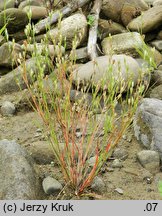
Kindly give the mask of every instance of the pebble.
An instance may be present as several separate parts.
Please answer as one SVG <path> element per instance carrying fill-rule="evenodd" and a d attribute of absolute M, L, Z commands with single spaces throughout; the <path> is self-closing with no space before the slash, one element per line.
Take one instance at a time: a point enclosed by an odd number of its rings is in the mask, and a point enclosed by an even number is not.
<path fill-rule="evenodd" d="M 122 137 L 123 139 L 130 143 L 132 140 L 132 134 L 127 134 L 129 135 L 124 134 Z"/>
<path fill-rule="evenodd" d="M 158 152 L 150 150 L 143 150 L 139 152 L 138 151 L 137 157 L 140 163 L 144 168 L 148 170 L 152 173 L 157 173 L 155 172 L 159 171 L 160 165 L 160 158 Z"/>
<path fill-rule="evenodd" d="M 113 156 L 114 158 L 122 160 L 126 160 L 128 157 L 128 153 L 125 149 L 117 148 L 114 150 Z"/>
<path fill-rule="evenodd" d="M 93 181 L 91 187 L 92 190 L 96 192 L 101 193 L 105 192 L 105 187 L 106 189 L 105 184 L 103 181 L 100 177 L 96 176 Z"/>
<path fill-rule="evenodd" d="M 147 184 L 151 184 L 152 182 L 152 178 L 148 178 L 150 177 L 146 178 L 146 182 Z"/>
<path fill-rule="evenodd" d="M 39 128 L 35 131 L 38 133 L 42 133 L 42 129 L 40 128 Z"/>
<path fill-rule="evenodd" d="M 130 134 L 127 136 L 127 140 L 129 143 L 132 142 L 132 134 Z"/>
<path fill-rule="evenodd" d="M 115 159 L 112 164 L 112 168 L 122 168 L 123 167 L 122 163 L 119 159 Z"/>
<path fill-rule="evenodd" d="M 90 158 L 87 160 L 87 162 L 89 166 L 89 167 L 93 167 L 94 166 L 96 161 L 96 157 L 95 156 Z"/>
<path fill-rule="evenodd" d="M 113 191 L 115 191 L 121 195 L 123 195 L 124 192 L 123 191 L 121 188 L 117 188 Z"/>
<path fill-rule="evenodd" d="M 82 136 L 82 132 L 78 132 L 80 131 L 76 132 L 76 136 L 77 138 L 81 138 Z"/>
<path fill-rule="evenodd" d="M 60 182 L 59 182 L 55 179 L 49 176 L 45 178 L 42 183 L 43 189 L 46 194 L 50 194 L 57 193 L 62 190 L 63 187 L 62 186 Z"/>
<path fill-rule="evenodd" d="M 2 105 L 1 108 L 1 112 L 3 116 L 11 116 L 15 113 L 16 109 L 14 104 L 9 101 L 5 101 Z"/>
<path fill-rule="evenodd" d="M 113 172 L 115 170 L 111 167 L 107 167 L 106 171 L 107 170 L 109 172 Z"/>
<path fill-rule="evenodd" d="M 35 133 L 34 138 L 37 138 L 41 136 L 43 134 L 39 133 Z"/>

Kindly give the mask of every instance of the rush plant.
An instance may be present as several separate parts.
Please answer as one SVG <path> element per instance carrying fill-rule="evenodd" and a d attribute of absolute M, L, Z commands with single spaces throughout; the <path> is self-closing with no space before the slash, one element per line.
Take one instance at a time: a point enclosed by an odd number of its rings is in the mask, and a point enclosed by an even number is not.
<path fill-rule="evenodd" d="M 61 45 L 67 46 L 60 35 L 60 42 L 57 46 L 57 54 L 53 60 L 49 57 L 48 41 L 48 37 L 41 41 L 44 48 L 43 54 L 47 61 L 53 61 L 55 68 L 51 67 L 51 72 L 45 76 L 40 58 L 40 53 L 36 44 L 32 56 L 37 58 L 37 63 L 39 70 L 37 77 L 37 82 L 32 85 L 28 82 L 26 72 L 24 67 L 23 77 L 32 99 L 34 109 L 42 119 L 44 123 L 44 128 L 45 134 L 48 134 L 48 140 L 57 162 L 60 167 L 66 183 L 71 187 L 76 195 L 79 196 L 84 193 L 86 189 L 90 186 L 94 178 L 100 171 L 104 163 L 110 158 L 115 147 L 119 142 L 122 136 L 126 131 L 130 124 L 139 102 L 143 95 L 148 84 L 144 80 L 142 74 L 135 86 L 134 82 L 130 79 L 127 84 L 123 80 L 117 84 L 116 80 L 113 76 L 113 68 L 111 63 L 107 69 L 109 76 L 109 81 L 104 79 L 95 86 L 87 84 L 85 85 L 77 85 L 75 89 L 80 90 L 74 96 L 72 91 L 73 81 L 73 69 L 76 63 L 75 55 L 73 55 L 77 42 L 76 37 L 73 43 L 73 48 L 71 54 L 67 55 L 63 55 Z M 94 159 L 93 167 L 90 167 L 88 161 L 92 156 Z M 33 38 L 34 37 L 34 28 L 32 34 Z M 53 41 L 54 46 L 56 47 L 55 41 Z"/>

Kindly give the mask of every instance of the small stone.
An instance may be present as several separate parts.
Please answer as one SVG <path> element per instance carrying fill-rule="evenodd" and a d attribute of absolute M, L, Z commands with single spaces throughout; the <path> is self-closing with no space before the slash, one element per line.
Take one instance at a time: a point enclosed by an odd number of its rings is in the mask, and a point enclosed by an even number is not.
<path fill-rule="evenodd" d="M 89 166 L 89 167 L 93 167 L 94 166 L 96 161 L 96 157 L 95 156 L 90 158 L 89 157 L 89 161 L 88 159 L 87 162 Z"/>
<path fill-rule="evenodd" d="M 96 192 L 102 193 L 105 192 L 105 184 L 101 178 L 96 176 L 93 181 L 91 187 L 91 189 L 95 191 Z"/>
<path fill-rule="evenodd" d="M 113 172 L 115 170 L 113 168 L 109 167 L 108 166 L 106 170 L 109 172 Z"/>
<path fill-rule="evenodd" d="M 50 194 L 57 193 L 62 190 L 63 187 L 62 186 L 60 182 L 59 182 L 55 179 L 49 176 L 45 178 L 42 183 L 43 189 L 46 194 Z"/>
<path fill-rule="evenodd" d="M 128 134 L 127 139 L 128 142 L 130 143 L 132 140 L 132 134 Z"/>
<path fill-rule="evenodd" d="M 128 153 L 125 149 L 117 148 L 114 150 L 113 157 L 117 159 L 124 160 L 128 158 Z"/>
<path fill-rule="evenodd" d="M 55 163 L 54 161 L 51 161 L 50 165 L 53 167 L 54 167 Z"/>
<path fill-rule="evenodd" d="M 82 136 L 82 132 L 78 132 L 80 131 L 76 132 L 76 136 L 77 138 L 81 138 Z"/>
<path fill-rule="evenodd" d="M 123 195 L 124 192 L 123 191 L 121 188 L 116 188 L 115 191 L 121 195 Z"/>
<path fill-rule="evenodd" d="M 34 138 L 37 138 L 41 136 L 41 134 L 40 133 L 36 133 L 34 136 Z"/>
<path fill-rule="evenodd" d="M 5 101 L 2 105 L 1 108 L 1 112 L 3 116 L 12 116 L 15 112 L 16 109 L 15 108 L 14 104 L 9 101 Z"/>
<path fill-rule="evenodd" d="M 112 164 L 112 168 L 122 168 L 123 167 L 122 163 L 119 159 L 115 159 Z"/>
<path fill-rule="evenodd" d="M 125 134 L 121 137 L 125 140 L 127 139 L 127 135 Z"/>
<path fill-rule="evenodd" d="M 128 135 L 124 134 L 122 137 L 123 139 L 130 143 L 132 140 L 132 134 L 126 134 Z"/>
<path fill-rule="evenodd" d="M 150 177 L 146 178 L 146 182 L 147 184 L 151 184 L 152 182 L 152 178 L 148 178 Z"/>
<path fill-rule="evenodd" d="M 144 150 L 140 152 L 137 155 L 137 157 L 140 163 L 144 168 L 148 170 L 152 173 L 157 173 L 155 172 L 159 171 L 160 165 L 160 158 L 159 154 L 155 151 L 149 150 Z"/>
<path fill-rule="evenodd" d="M 42 133 L 42 129 L 40 128 L 39 128 L 35 131 L 38 133 Z"/>

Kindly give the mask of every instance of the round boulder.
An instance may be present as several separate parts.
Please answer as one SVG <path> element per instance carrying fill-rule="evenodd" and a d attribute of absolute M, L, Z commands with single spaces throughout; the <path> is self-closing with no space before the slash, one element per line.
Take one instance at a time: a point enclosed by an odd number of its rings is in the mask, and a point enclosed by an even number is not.
<path fill-rule="evenodd" d="M 24 28 L 28 23 L 28 18 L 27 13 L 19 9 L 15 8 L 10 8 L 5 10 L 0 13 L 0 28 L 2 28 L 7 22 L 7 29 L 9 33 L 13 33 L 18 31 L 19 30 Z"/>

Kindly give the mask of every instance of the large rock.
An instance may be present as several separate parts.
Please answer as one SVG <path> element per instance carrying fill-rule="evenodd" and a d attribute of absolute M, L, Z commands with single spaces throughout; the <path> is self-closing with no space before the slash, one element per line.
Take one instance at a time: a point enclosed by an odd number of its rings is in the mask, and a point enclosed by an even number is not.
<path fill-rule="evenodd" d="M 6 42 L 8 43 L 4 43 L 0 48 L 0 66 L 9 67 L 15 67 L 18 63 L 19 65 L 19 61 L 16 61 L 22 57 L 23 56 L 19 54 L 22 54 L 23 50 L 19 44 L 10 42 Z"/>
<path fill-rule="evenodd" d="M 21 9 L 25 8 L 27 6 L 41 6 L 42 5 L 40 1 L 38 0 L 29 0 L 31 1 L 27 0 L 25 0 L 20 3 L 18 8 Z"/>
<path fill-rule="evenodd" d="M 83 14 L 77 13 L 63 20 L 60 25 L 61 27 L 59 28 L 57 27 L 51 30 L 47 33 L 49 37 L 50 37 L 53 42 L 54 40 L 56 44 L 58 43 L 60 39 L 60 36 L 61 34 L 64 41 L 66 38 L 66 48 L 71 48 L 72 46 L 72 44 L 76 36 L 76 46 L 78 46 L 82 44 L 85 40 L 87 37 L 87 22 L 86 18 Z"/>
<path fill-rule="evenodd" d="M 144 42 L 140 34 L 136 32 L 127 32 L 129 33 L 124 33 L 120 34 L 105 38 L 102 42 L 102 49 L 105 55 L 116 54 L 124 54 L 134 56 L 138 56 L 136 49 L 141 50 L 142 47 Z"/>
<path fill-rule="evenodd" d="M 142 12 L 148 9 L 148 7 L 146 3 L 142 0 L 127 0 L 123 6 L 121 13 L 121 17 L 122 23 L 125 25 L 123 26 L 127 26 L 132 19 L 139 16 Z"/>
<path fill-rule="evenodd" d="M 121 22 L 126 26 L 133 18 L 139 15 L 141 11 L 149 9 L 146 3 L 142 0 L 120 0 L 120 2 L 117 0 L 103 0 L 102 10 L 105 15 L 109 18 L 116 22 L 120 23 Z"/>
<path fill-rule="evenodd" d="M 61 47 L 56 45 L 50 45 L 38 43 L 34 43 L 36 44 L 31 44 L 23 45 L 21 46 L 23 50 L 28 52 L 31 56 L 33 53 L 34 52 L 36 52 L 40 54 L 45 56 L 48 55 L 53 59 L 54 57 L 60 55 L 58 54 L 63 54 L 65 53 L 65 49 L 62 45 Z"/>
<path fill-rule="evenodd" d="M 143 0 L 150 6 L 152 6 L 154 2 L 155 1 L 157 0 Z"/>
<path fill-rule="evenodd" d="M 14 8 L 15 6 L 15 0 L 0 0 L 0 11 L 5 10 L 3 9 Z"/>
<path fill-rule="evenodd" d="M 162 161 L 162 135 L 161 131 L 162 125 L 162 101 L 157 99 L 149 98 L 144 98 L 138 108 L 136 112 L 136 113 L 133 124 L 134 128 L 135 135 L 138 141 L 140 141 L 143 145 L 145 147 L 148 149 L 157 151 L 159 153 Z"/>
<path fill-rule="evenodd" d="M 102 39 L 109 36 L 109 35 L 113 35 L 127 32 L 126 28 L 121 25 L 118 23 L 114 22 L 111 20 L 99 19 L 99 24 L 98 28 L 99 34 L 100 39 Z"/>
<path fill-rule="evenodd" d="M 13 33 L 18 31 L 19 30 L 23 29 L 28 23 L 28 18 L 27 13 L 19 9 L 15 8 L 10 8 L 5 10 L 0 13 L 0 28 L 2 28 L 6 23 L 7 20 L 7 29 L 9 33 Z"/>
<path fill-rule="evenodd" d="M 77 69 L 73 71 L 73 80 L 75 84 L 87 84 L 98 85 L 98 86 L 103 84 L 108 86 L 109 84 L 112 80 L 118 85 L 120 85 L 122 81 L 126 84 L 131 81 L 132 81 L 136 84 L 137 81 L 141 72 L 141 68 L 139 65 L 136 60 L 129 56 L 125 55 L 114 55 L 112 56 L 102 56 L 95 59 L 95 61 L 91 61 L 81 66 Z M 144 74 L 147 71 L 143 71 Z"/>
<path fill-rule="evenodd" d="M 146 11 L 140 16 L 134 19 L 128 24 L 128 28 L 132 31 L 140 31 L 138 32 L 146 33 L 156 29 L 161 25 L 162 21 L 162 6 L 157 6 L 159 7 L 153 7 Z"/>
<path fill-rule="evenodd" d="M 23 11 L 27 13 L 29 13 L 30 11 L 31 15 L 31 19 L 34 20 L 38 20 L 46 17 L 47 15 L 47 9 L 45 7 L 35 6 L 27 6 L 23 8 Z"/>
<path fill-rule="evenodd" d="M 24 81 L 23 76 L 24 71 L 25 69 L 26 73 L 29 84 L 33 83 L 36 80 L 38 72 L 42 69 L 45 75 L 49 70 L 49 66 L 47 62 L 46 58 L 39 56 L 41 57 L 34 57 L 28 60 L 24 63 L 9 73 L 0 78 L 0 95 L 7 93 L 19 91 L 21 89 L 27 88 L 26 87 L 26 85 Z"/>
<path fill-rule="evenodd" d="M 1 172 L 0 179 L 0 199 L 3 200 L 15 200 L 19 199 L 23 200 L 25 199 L 29 200 L 34 199 L 38 199 L 37 195 L 38 193 L 38 187 L 37 183 L 36 176 L 33 166 L 33 162 L 30 157 L 23 148 L 14 141 L 13 141 L 4 140 L 0 141 L 0 174 Z"/>
<path fill-rule="evenodd" d="M 156 0 L 153 2 L 153 6 L 158 6 L 162 5 L 162 0 Z"/>

